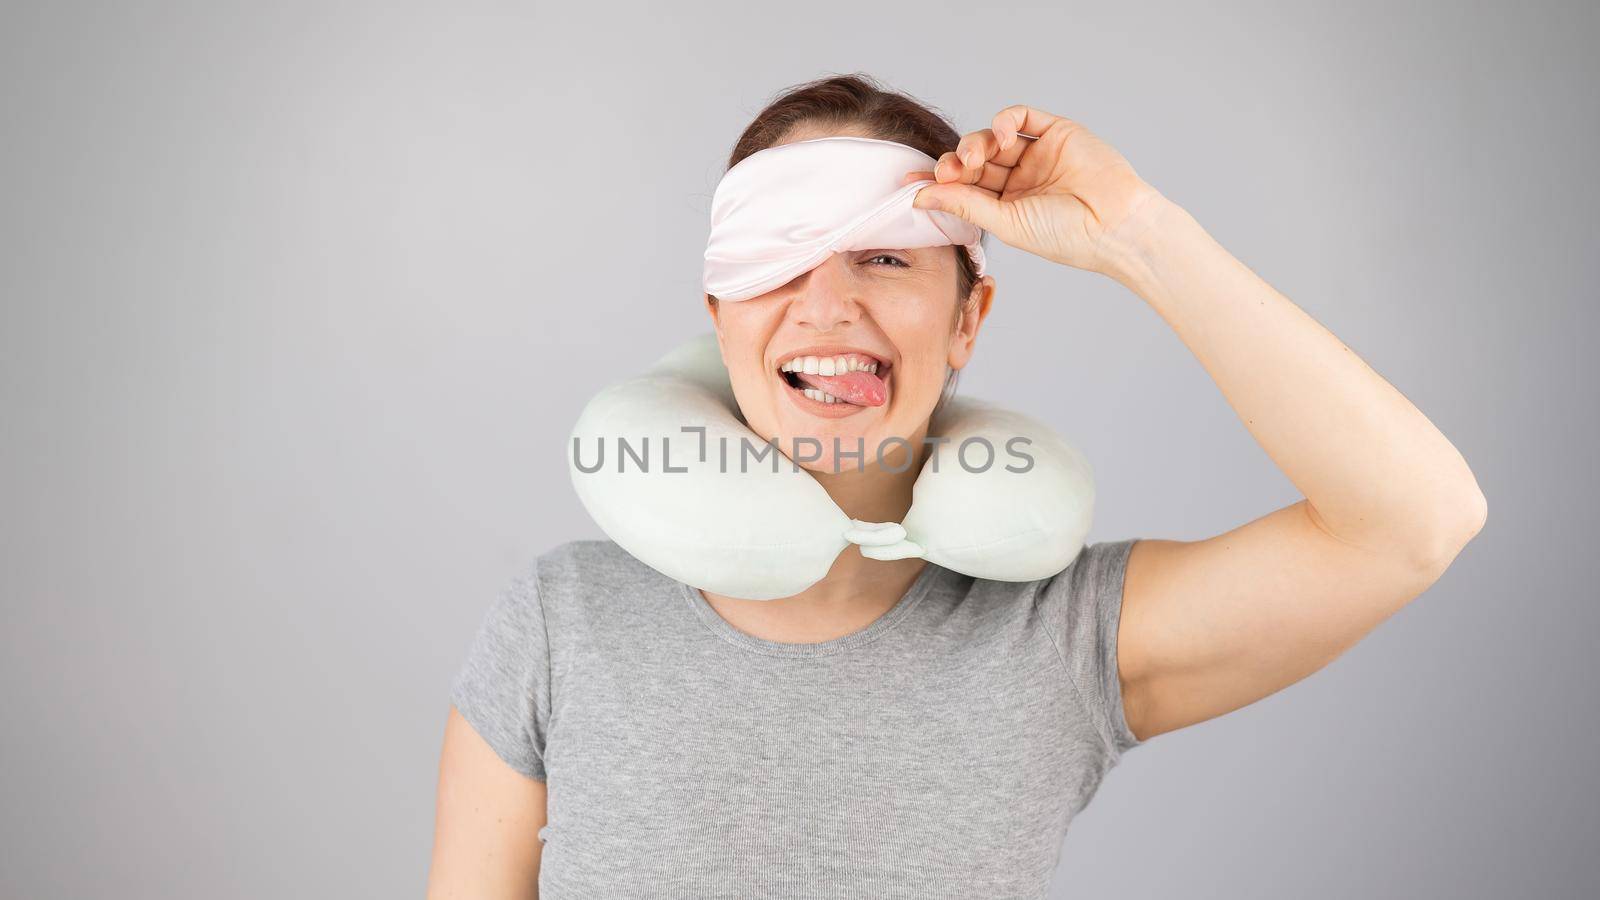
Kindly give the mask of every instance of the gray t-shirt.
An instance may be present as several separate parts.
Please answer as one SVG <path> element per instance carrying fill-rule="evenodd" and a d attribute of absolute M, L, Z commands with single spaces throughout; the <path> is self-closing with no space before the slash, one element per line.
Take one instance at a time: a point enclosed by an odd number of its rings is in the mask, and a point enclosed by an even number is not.
<path fill-rule="evenodd" d="M 861 631 L 817 644 L 780 643 L 744 634 L 719 616 L 699 591 L 651 569 L 609 541 L 572 541 L 546 552 L 491 605 L 452 689 L 453 704 L 508 765 L 549 787 L 540 880 L 542 900 L 577 898 L 1013 898 L 1046 896 L 1068 826 L 1124 752 L 1138 744 L 1123 715 L 1116 647 L 1125 565 L 1135 539 L 1089 544 L 1063 572 L 1042 581 L 1014 583 L 975 579 L 929 563 L 895 606 Z"/>

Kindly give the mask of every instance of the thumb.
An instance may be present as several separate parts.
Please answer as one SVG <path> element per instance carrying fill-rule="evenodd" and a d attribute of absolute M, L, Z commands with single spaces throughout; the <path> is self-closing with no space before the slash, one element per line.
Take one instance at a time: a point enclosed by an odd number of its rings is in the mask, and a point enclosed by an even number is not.
<path fill-rule="evenodd" d="M 1001 203 L 994 195 L 972 185 L 951 183 L 930 185 L 920 190 L 913 199 L 913 206 L 917 208 L 942 211 L 953 214 L 986 231 L 995 231 L 1002 221 L 1003 211 Z"/>

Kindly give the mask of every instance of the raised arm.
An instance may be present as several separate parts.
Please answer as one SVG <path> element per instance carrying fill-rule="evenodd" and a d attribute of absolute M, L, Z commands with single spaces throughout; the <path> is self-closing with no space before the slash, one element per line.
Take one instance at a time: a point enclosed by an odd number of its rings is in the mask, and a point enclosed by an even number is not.
<path fill-rule="evenodd" d="M 1119 649 L 1128 722 L 1141 739 L 1210 718 L 1258 700 L 1322 668 L 1434 582 L 1484 523 L 1487 505 L 1463 457 L 1417 408 L 1320 324 L 1227 252 L 1184 209 L 1158 196 L 1136 214 L 1106 250 L 1107 271 L 1146 301 L 1193 352 L 1257 442 L 1302 493 L 1305 499 L 1201 542 L 1140 540 L 1129 557 Z"/>
<path fill-rule="evenodd" d="M 1121 155 L 1080 123 L 1020 104 L 997 113 L 991 128 L 969 133 L 935 165 L 936 184 L 919 191 L 915 205 L 958 214 L 1014 246 L 1060 263 L 1113 276 L 1149 304 L 1192 351 L 1255 439 L 1305 498 L 1210 539 L 1198 541 L 1139 540 L 1127 563 L 1118 647 L 1126 719 L 1140 740 L 1222 714 L 1265 697 L 1323 667 L 1435 581 L 1486 520 L 1486 502 L 1462 456 L 1422 413 L 1337 338 L 1222 248 L 1189 214 L 1144 182 Z"/>

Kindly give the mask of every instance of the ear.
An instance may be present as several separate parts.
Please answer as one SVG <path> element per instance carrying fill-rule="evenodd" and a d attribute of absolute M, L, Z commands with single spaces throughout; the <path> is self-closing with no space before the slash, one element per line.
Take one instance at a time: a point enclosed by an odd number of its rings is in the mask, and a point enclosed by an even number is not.
<path fill-rule="evenodd" d="M 704 295 L 704 302 L 712 321 L 713 326 L 720 348 L 723 338 L 719 314 L 720 310 L 720 305 L 718 299 L 708 293 Z"/>
<path fill-rule="evenodd" d="M 991 307 L 996 285 L 992 276 L 986 274 L 978 279 L 959 310 L 951 340 L 948 363 L 951 368 L 959 370 L 970 361 L 978 332 Z"/>

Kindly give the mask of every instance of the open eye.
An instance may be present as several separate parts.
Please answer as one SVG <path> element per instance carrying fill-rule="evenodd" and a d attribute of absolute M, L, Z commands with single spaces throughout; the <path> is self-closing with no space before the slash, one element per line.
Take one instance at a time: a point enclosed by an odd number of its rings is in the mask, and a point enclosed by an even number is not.
<path fill-rule="evenodd" d="M 878 260 L 889 260 L 891 266 L 898 267 L 909 267 L 909 263 L 897 256 L 886 253 L 881 253 L 869 258 L 867 262 L 874 262 Z"/>

